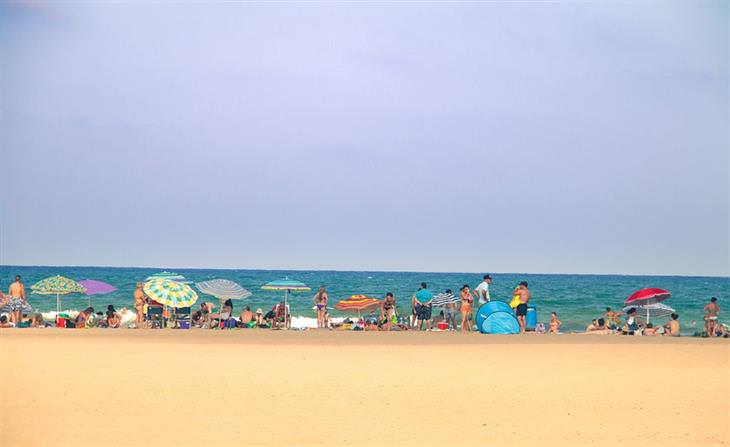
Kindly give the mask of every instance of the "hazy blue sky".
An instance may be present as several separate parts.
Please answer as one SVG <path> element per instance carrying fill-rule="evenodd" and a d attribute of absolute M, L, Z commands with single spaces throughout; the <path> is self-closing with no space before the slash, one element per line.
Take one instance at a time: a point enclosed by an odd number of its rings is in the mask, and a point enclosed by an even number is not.
<path fill-rule="evenodd" d="M 3 178 L 0 197 L 0 264 L 21 264 L 525 272 L 730 274 L 728 2 L 403 3 L 151 4 L 128 3 L 0 5 L 0 144 Z"/>

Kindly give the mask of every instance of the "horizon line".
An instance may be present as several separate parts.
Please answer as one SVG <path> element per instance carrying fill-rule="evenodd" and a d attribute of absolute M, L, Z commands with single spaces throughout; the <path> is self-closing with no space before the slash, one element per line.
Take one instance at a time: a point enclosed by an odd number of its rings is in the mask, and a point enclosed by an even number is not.
<path fill-rule="evenodd" d="M 221 267 L 216 268 L 196 267 L 124 266 L 98 265 L 42 265 L 0 264 L 1 267 L 46 268 L 100 268 L 123 269 L 153 269 L 202 270 L 260 271 L 326 272 L 357 273 L 411 273 L 434 274 L 467 274 L 482 275 L 486 274 L 501 275 L 552 275 L 575 276 L 618 276 L 641 277 L 677 277 L 730 279 L 730 275 L 698 275 L 676 274 L 647 274 L 625 273 L 576 273 L 526 272 L 472 271 L 419 271 L 397 270 L 347 270 L 315 268 L 306 269 L 302 268 L 243 268 Z"/>

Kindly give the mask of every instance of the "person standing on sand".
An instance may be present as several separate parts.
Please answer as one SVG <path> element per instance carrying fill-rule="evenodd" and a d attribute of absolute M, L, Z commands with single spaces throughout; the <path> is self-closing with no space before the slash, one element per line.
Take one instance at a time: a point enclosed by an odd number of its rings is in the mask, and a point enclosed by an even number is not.
<path fill-rule="evenodd" d="M 471 293 L 468 285 L 464 285 L 460 290 L 462 319 L 461 322 L 461 332 L 471 332 L 472 328 L 471 321 L 472 307 L 474 300 L 474 298 Z"/>
<path fill-rule="evenodd" d="M 528 303 L 531 297 L 530 292 L 528 288 L 528 283 L 525 281 L 521 281 L 519 285 L 518 289 L 516 289 L 515 294 L 519 294 L 519 303 L 515 309 L 515 314 L 517 318 L 519 325 L 520 329 L 520 333 L 524 334 L 526 326 L 526 318 Z"/>
<path fill-rule="evenodd" d="M 139 328 L 143 327 L 144 323 L 144 315 L 145 295 L 143 289 L 144 284 L 142 282 L 138 282 L 136 288 L 134 292 L 134 306 L 136 313 L 136 327 Z"/>
<path fill-rule="evenodd" d="M 325 314 L 327 306 L 328 296 L 325 286 L 320 286 L 318 292 L 314 295 L 313 299 L 313 303 L 316 307 L 317 321 L 317 327 L 322 328 L 326 327 L 325 322 Z"/>
<path fill-rule="evenodd" d="M 492 281 L 491 277 L 488 273 L 483 276 L 483 281 L 475 288 L 473 292 L 474 296 L 477 300 L 478 305 L 480 306 L 490 301 L 489 285 L 493 282 Z"/>
<path fill-rule="evenodd" d="M 429 331 L 431 328 L 431 320 L 433 295 L 427 287 L 427 285 L 424 281 L 415 295 L 416 313 L 416 325 L 419 330 L 422 330 L 423 323 L 426 322 L 426 327 Z"/>
<path fill-rule="evenodd" d="M 10 321 L 17 325 L 21 320 L 21 312 L 27 301 L 25 288 L 23 283 L 22 283 L 20 275 L 15 275 L 15 281 L 10 285 L 8 293 L 10 297 L 8 300 L 8 305 L 10 308 Z"/>
<path fill-rule="evenodd" d="M 717 297 L 712 297 L 709 303 L 704 307 L 705 317 L 705 330 L 709 337 L 714 337 L 717 331 L 718 327 L 718 323 L 720 311 L 720 307 L 717 303 Z"/>

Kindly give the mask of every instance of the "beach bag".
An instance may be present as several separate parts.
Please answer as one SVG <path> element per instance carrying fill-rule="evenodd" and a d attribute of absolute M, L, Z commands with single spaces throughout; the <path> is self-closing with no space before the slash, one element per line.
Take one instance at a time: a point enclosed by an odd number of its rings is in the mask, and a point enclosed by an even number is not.
<path fill-rule="evenodd" d="M 224 326 L 226 328 L 236 328 L 237 326 L 237 321 L 234 319 L 232 318 L 225 321 Z"/>
<path fill-rule="evenodd" d="M 538 323 L 535 327 L 535 332 L 538 333 L 545 333 L 546 329 L 544 323 Z"/>
<path fill-rule="evenodd" d="M 520 296 L 521 295 L 517 294 L 515 295 L 514 295 L 512 300 L 509 304 L 510 307 L 514 309 L 518 308 L 517 307 L 520 303 Z"/>

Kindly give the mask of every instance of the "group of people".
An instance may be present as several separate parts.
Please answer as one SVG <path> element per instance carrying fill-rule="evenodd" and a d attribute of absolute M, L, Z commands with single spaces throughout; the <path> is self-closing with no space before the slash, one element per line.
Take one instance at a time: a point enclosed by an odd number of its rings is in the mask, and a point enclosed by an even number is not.
<path fill-rule="evenodd" d="M 321 286 L 312 298 L 318 328 L 348 329 L 351 325 L 354 330 L 432 330 L 434 322 L 439 328 L 469 332 L 473 330 L 474 308 L 491 301 L 490 290 L 493 278 L 487 273 L 473 290 L 467 283 L 459 289 L 458 297 L 453 296 L 451 289 L 446 289 L 442 294 L 449 298 L 434 318 L 433 313 L 435 296 L 424 281 L 410 298 L 410 315 L 400 315 L 394 294 L 389 291 L 380 303 L 378 315 L 371 315 L 353 322 L 347 319 L 333 323 L 329 313 L 329 297 L 325 287 Z M 291 317 L 288 306 L 283 302 L 277 303 L 266 313 L 260 308 L 253 312 L 247 305 L 238 317 L 234 316 L 233 302 L 227 299 L 217 313 L 213 303 L 206 302 L 200 303 L 200 308 L 191 314 L 190 325 L 204 328 L 232 327 L 249 328 L 278 328 L 291 326 Z M 680 336 L 679 314 L 671 313 L 669 322 L 659 327 L 643 320 L 634 308 L 627 310 L 623 323 L 624 313 L 607 307 L 603 315 L 593 320 L 586 328 L 586 333 L 597 334 L 657 335 Z M 8 311 L 7 315 L 0 315 L 0 327 L 44 327 L 42 315 L 23 313 L 28 308 L 26 291 L 20 276 L 16 275 L 6 295 L 0 291 L 0 304 Z M 82 310 L 75 317 L 66 319 L 65 326 L 81 328 L 90 326 L 114 328 L 122 327 L 124 317 L 110 304 L 105 312 L 95 312 L 92 306 Z M 143 282 L 138 282 L 134 294 L 134 327 L 147 327 L 149 308 L 159 308 L 162 316 L 162 304 L 156 302 L 145 295 Z M 526 317 L 531 294 L 528 283 L 523 281 L 516 286 L 510 303 L 522 334 L 527 329 Z M 720 307 L 715 296 L 704 307 L 704 335 L 709 337 L 728 336 L 727 326 L 719 323 Z M 546 333 L 559 333 L 562 325 L 556 312 L 552 312 Z M 537 331 L 545 331 L 544 326 L 540 324 Z M 457 324 L 459 313 L 461 317 Z"/>

